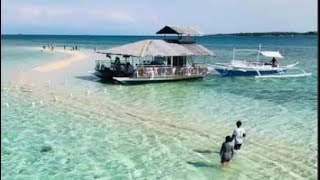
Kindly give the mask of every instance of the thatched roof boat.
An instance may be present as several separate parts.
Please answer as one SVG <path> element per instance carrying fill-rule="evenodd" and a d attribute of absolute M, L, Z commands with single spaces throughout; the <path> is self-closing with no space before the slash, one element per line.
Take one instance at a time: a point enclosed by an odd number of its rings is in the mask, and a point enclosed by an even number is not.
<path fill-rule="evenodd" d="M 162 82 L 197 79 L 203 78 L 208 71 L 206 65 L 197 64 L 193 63 L 193 57 L 200 56 L 215 56 L 214 52 L 199 44 L 195 44 L 194 41 L 189 40 L 191 35 L 201 34 L 196 28 L 188 27 L 166 26 L 156 33 L 159 34 L 178 34 L 178 39 L 166 39 L 162 40 L 156 39 L 151 39 L 143 40 L 108 49 L 103 51 L 99 51 L 98 53 L 105 54 L 110 60 L 107 64 L 103 61 L 97 61 L 95 75 L 103 79 L 112 79 L 118 82 L 126 84 L 131 84 L 157 82 Z M 182 40 L 182 36 L 186 34 L 188 38 L 186 40 Z M 122 64 L 120 59 L 122 56 Z"/>

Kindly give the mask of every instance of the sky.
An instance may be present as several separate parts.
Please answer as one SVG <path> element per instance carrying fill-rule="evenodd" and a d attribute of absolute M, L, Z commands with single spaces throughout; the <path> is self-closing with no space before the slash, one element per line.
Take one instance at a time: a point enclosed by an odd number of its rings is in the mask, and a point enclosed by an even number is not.
<path fill-rule="evenodd" d="M 112 0 L 16 0 L 1 0 L 1 34 L 62 34 L 85 35 L 153 35 L 157 31 L 166 25 L 195 26 L 205 34 L 228 33 L 251 32 L 292 31 L 296 32 L 317 31 L 317 0 Z"/>

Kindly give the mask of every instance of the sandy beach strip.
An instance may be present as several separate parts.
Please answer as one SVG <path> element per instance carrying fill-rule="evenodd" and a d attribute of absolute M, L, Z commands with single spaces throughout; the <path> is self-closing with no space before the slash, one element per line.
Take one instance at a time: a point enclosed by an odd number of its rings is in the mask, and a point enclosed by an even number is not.
<path fill-rule="evenodd" d="M 86 53 L 78 51 L 69 51 L 59 50 L 55 50 L 55 52 L 64 53 L 71 55 L 71 57 L 56 61 L 56 62 L 51 63 L 35 67 L 35 68 L 32 69 L 39 72 L 50 72 L 68 67 L 69 66 L 74 63 L 85 60 L 88 56 Z"/>

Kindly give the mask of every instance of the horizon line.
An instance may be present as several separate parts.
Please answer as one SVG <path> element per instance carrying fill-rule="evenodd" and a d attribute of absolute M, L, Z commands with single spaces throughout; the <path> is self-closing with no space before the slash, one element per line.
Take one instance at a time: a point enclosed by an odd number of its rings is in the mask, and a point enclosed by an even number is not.
<path fill-rule="evenodd" d="M 151 34 L 40 34 L 16 33 L 10 33 L 2 34 L 1 32 L 1 36 L 4 35 L 43 35 L 62 36 L 163 36 L 165 35 Z M 302 33 L 310 33 L 310 32 L 314 33 L 318 33 L 317 29 L 313 31 L 275 31 L 257 32 L 242 32 L 224 33 L 207 33 L 202 35 L 202 36 L 209 35 L 225 35 L 240 34 L 244 34 L 263 33 Z"/>

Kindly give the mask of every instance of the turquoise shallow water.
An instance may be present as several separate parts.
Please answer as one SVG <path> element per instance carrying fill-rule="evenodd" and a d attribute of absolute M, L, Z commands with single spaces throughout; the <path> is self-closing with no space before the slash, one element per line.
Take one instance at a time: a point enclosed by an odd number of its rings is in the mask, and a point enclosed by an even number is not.
<path fill-rule="evenodd" d="M 5 179 L 143 179 L 315 179 L 317 170 L 317 52 L 316 37 L 202 37 L 197 41 L 214 50 L 218 57 L 205 61 L 220 62 L 228 62 L 232 57 L 232 48 L 255 48 L 260 43 L 266 48 L 279 49 L 285 57 L 282 63 L 287 64 L 299 61 L 301 67 L 313 73 L 312 77 L 289 79 L 259 80 L 252 78 L 212 78 L 201 81 L 143 85 L 137 86 L 123 86 L 100 83 L 87 72 L 93 69 L 93 58 L 77 64 L 70 68 L 47 74 L 39 81 L 26 85 L 26 81 L 12 80 L 11 76 L 2 76 L 1 81 L 1 160 L 1 177 Z M 39 47 L 48 42 L 62 46 L 66 44 L 78 44 L 83 51 L 91 55 L 93 46 L 101 49 L 148 37 L 90 37 L 72 36 L 68 37 L 46 36 L 39 37 L 19 36 L 8 37 L 2 36 L 1 63 L 5 75 L 17 73 L 18 69 L 26 74 L 35 66 L 48 63 L 66 56 L 60 53 L 41 52 Z M 231 134 L 237 120 L 242 120 L 248 136 L 242 150 L 234 159 L 227 168 L 220 168 L 218 151 L 225 136 Z M 25 86 L 30 86 L 32 92 L 24 91 Z M 52 148 L 47 152 L 40 152 L 45 147 Z"/>

